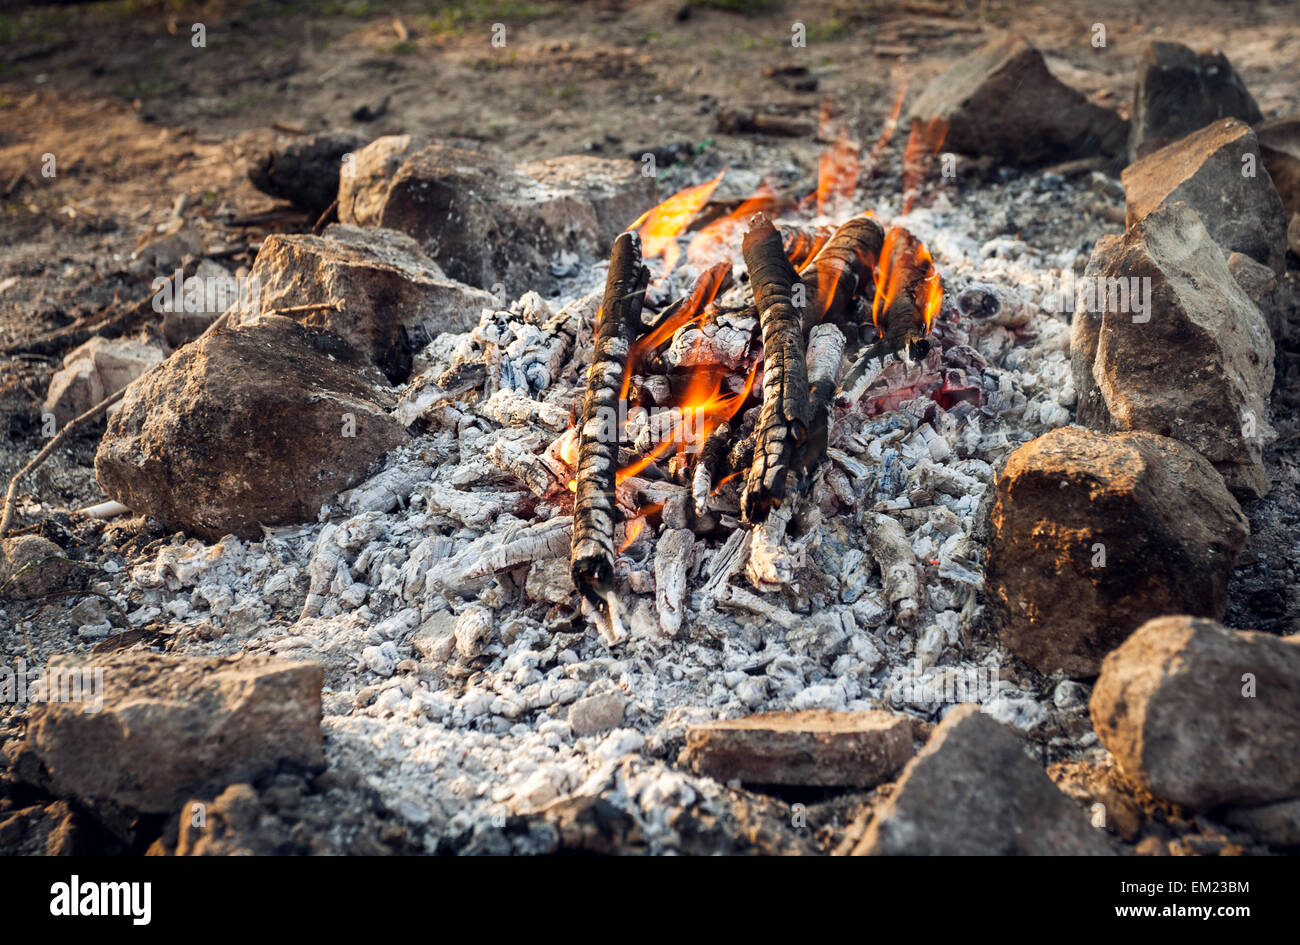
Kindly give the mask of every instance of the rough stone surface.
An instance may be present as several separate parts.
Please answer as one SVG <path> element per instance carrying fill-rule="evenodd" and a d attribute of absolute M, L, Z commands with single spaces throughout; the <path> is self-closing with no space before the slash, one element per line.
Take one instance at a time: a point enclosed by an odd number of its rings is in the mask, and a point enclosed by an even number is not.
<path fill-rule="evenodd" d="M 1300 798 L 1261 805 L 1229 808 L 1217 814 L 1217 819 L 1231 828 L 1245 832 L 1258 842 L 1277 848 L 1291 848 L 1300 847 Z"/>
<path fill-rule="evenodd" d="M 54 790 L 90 804 L 111 804 L 127 810 L 170 814 L 194 790 L 256 776 L 286 764 L 310 770 L 324 765 L 320 723 L 323 670 L 319 664 L 240 656 L 225 658 L 176 657 L 137 651 L 82 659 L 57 656 L 46 670 L 101 680 L 102 709 L 91 712 L 92 702 L 50 701 L 33 703 L 26 744 L 42 764 Z"/>
<path fill-rule="evenodd" d="M 1059 670 L 1076 677 L 1096 675 L 1103 657 L 1148 618 L 1176 611 L 1220 618 L 1226 606 L 1227 576 L 1248 536 L 1247 520 L 1213 468 L 1189 447 L 1168 438 L 1142 433 L 1103 435 L 1068 426 L 1051 432 L 1014 451 L 999 477 L 992 510 L 986 581 L 992 625 L 1005 646 L 1046 674 Z"/>
<path fill-rule="evenodd" d="M 1280 273 L 1285 268 L 1286 217 L 1279 194 L 1260 155 L 1260 147 L 1252 128 L 1234 118 L 1224 118 L 1151 153 L 1124 169 L 1122 177 L 1126 200 L 1126 223 L 1129 229 L 1155 210 L 1182 201 L 1196 211 L 1225 256 L 1234 251 L 1243 252 Z"/>
<path fill-rule="evenodd" d="M 164 308 L 161 328 L 164 339 L 174 349 L 195 339 L 229 307 L 238 301 L 238 284 L 227 268 L 205 258 L 199 262 L 193 276 L 184 283 L 181 298 Z"/>
<path fill-rule="evenodd" d="M 1258 805 L 1300 797 L 1300 758 L 1294 749 L 1300 737 L 1300 637 L 1281 638 L 1258 632 L 1230 630 L 1210 620 L 1172 615 L 1147 622 L 1105 660 L 1090 701 L 1090 716 L 1100 739 L 1126 773 L 1155 794 L 1197 812 L 1225 805 Z"/>
<path fill-rule="evenodd" d="M 10 536 L 0 541 L 0 600 L 21 600 L 37 598 L 58 590 L 76 566 L 62 560 L 45 560 L 66 557 L 63 549 L 50 540 L 34 535 Z"/>
<path fill-rule="evenodd" d="M 547 291 L 558 284 L 552 268 L 561 252 L 598 256 L 606 254 L 613 239 L 655 201 L 652 178 L 643 177 L 636 162 L 583 156 L 562 157 L 515 167 L 497 152 L 474 145 L 447 142 L 431 143 L 408 135 L 379 138 L 357 154 L 355 172 L 340 181 L 340 220 L 344 223 L 389 227 L 410 234 L 452 278 L 486 289 L 499 285 L 510 295 L 530 290 Z"/>
<path fill-rule="evenodd" d="M 1020 37 L 1010 36 L 985 44 L 931 82 L 911 108 L 910 118 L 925 122 L 936 116 L 949 122 L 944 147 L 962 153 L 986 155 L 1021 164 L 1098 155 L 1114 155 L 1123 152 L 1128 131 L 1126 122 L 1111 110 L 1092 104 L 1079 92 L 1063 84 L 1049 72 L 1041 54 Z"/>
<path fill-rule="evenodd" d="M 93 337 L 64 356 L 62 368 L 51 379 L 44 406 L 46 411 L 54 414 L 57 423 L 62 425 L 99 403 L 106 397 L 124 388 L 133 380 L 164 359 L 160 350 L 146 343 L 125 338 L 113 339 Z"/>
<path fill-rule="evenodd" d="M 854 855 L 1109 855 L 1116 852 L 1106 833 L 1091 826 L 1081 808 L 1054 785 L 1042 768 L 1025 754 L 1025 743 L 1014 732 L 968 704 L 954 709 L 935 730 L 926 746 L 906 767 L 891 796 L 878 808 Z"/>
<path fill-rule="evenodd" d="M 391 230 L 332 224 L 322 236 L 272 234 L 266 238 L 251 271 L 258 290 L 258 309 L 240 316 L 239 323 L 249 324 L 268 311 L 306 305 L 344 301 L 343 308 L 291 313 L 293 320 L 335 333 L 368 358 L 393 382 L 403 381 L 410 372 L 412 351 L 444 331 L 467 331 L 478 324 L 482 309 L 498 307 L 491 293 L 450 280 L 408 235 Z"/>
<path fill-rule="evenodd" d="M 762 784 L 871 787 L 888 779 L 912 756 L 912 725 L 906 717 L 883 711 L 837 712 L 817 709 L 794 712 L 772 712 L 689 727 L 685 735 L 686 745 L 680 761 L 700 774 L 725 782 L 737 779 L 743 782 Z"/>
<path fill-rule="evenodd" d="M 1278 296 L 1280 281 L 1277 275 L 1270 268 L 1242 253 L 1234 252 L 1226 260 L 1228 270 L 1236 282 L 1261 311 L 1268 326 L 1271 337 L 1280 341 L 1284 331 L 1283 307 Z"/>
<path fill-rule="evenodd" d="M 1134 160 L 1223 118 L 1236 118 L 1251 125 L 1260 122 L 1262 115 L 1255 100 L 1224 54 L 1217 50 L 1195 51 L 1180 43 L 1153 40 L 1145 46 L 1138 60 L 1130 133 L 1130 159 Z"/>
<path fill-rule="evenodd" d="M 97 479 L 108 497 L 193 533 L 214 539 L 230 533 L 245 537 L 261 535 L 261 526 L 313 521 L 321 506 L 342 490 L 359 482 L 388 450 L 409 440 L 406 431 L 388 416 L 393 397 L 373 368 L 343 362 L 353 354 L 338 338 L 281 317 L 264 317 L 256 324 L 217 333 L 184 348 L 126 392 L 120 411 L 110 420 L 95 459 Z"/>
<path fill-rule="evenodd" d="M 1084 285 L 1097 286 L 1095 305 L 1077 305 L 1071 337 L 1072 370 L 1078 397 L 1078 422 L 1099 430 L 1138 430 L 1174 437 L 1192 446 L 1215 465 L 1235 493 L 1252 498 L 1266 494 L 1270 484 L 1263 465 L 1263 449 L 1275 436 L 1268 422 L 1268 401 L 1272 387 L 1274 346 L 1264 316 L 1235 280 L 1201 219 L 1185 205 L 1174 204 L 1150 213 L 1123 235 L 1099 239 L 1086 271 Z M 1149 307 L 1141 314 L 1106 287 L 1119 281 L 1144 293 Z"/>
<path fill-rule="evenodd" d="M 1291 218 L 1300 213 L 1300 118 L 1290 117 L 1261 123 L 1255 127 L 1262 160 L 1277 190 L 1288 217 Z"/>
<path fill-rule="evenodd" d="M 258 189 L 271 196 L 284 199 L 316 215 L 323 213 L 338 196 L 340 175 L 346 155 L 360 151 L 366 140 L 349 132 L 326 132 L 272 151 L 256 159 L 248 169 L 249 179 Z"/>

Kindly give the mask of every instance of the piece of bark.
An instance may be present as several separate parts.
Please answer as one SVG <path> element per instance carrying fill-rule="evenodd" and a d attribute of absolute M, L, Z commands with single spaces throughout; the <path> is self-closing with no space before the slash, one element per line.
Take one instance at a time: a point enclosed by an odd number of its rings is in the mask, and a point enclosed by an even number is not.
<path fill-rule="evenodd" d="M 754 459 L 748 473 L 742 501 L 742 515 L 747 522 L 758 522 L 784 500 L 787 477 L 796 452 L 807 438 L 810 415 L 801 312 L 794 304 L 791 291 L 797 276 L 784 251 L 781 238 L 767 217 L 758 213 L 752 220 L 742 246 L 759 314 L 764 349 L 763 394 Z"/>
<path fill-rule="evenodd" d="M 634 233 L 623 233 L 614 243 L 584 400 L 578 453 L 571 560 L 571 574 L 576 588 L 593 605 L 605 604 L 612 590 L 614 550 L 613 539 L 616 513 L 615 482 L 617 468 L 619 399 L 629 349 L 640 326 L 641 311 L 650 271 L 642 265 L 641 239 Z"/>

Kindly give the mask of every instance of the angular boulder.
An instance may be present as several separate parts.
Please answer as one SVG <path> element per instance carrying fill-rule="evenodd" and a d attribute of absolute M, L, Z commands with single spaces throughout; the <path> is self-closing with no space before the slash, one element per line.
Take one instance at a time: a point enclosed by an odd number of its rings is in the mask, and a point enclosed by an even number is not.
<path fill-rule="evenodd" d="M 1275 436 L 1268 422 L 1268 403 L 1272 387 L 1274 346 L 1265 318 L 1231 274 L 1220 251 L 1196 213 L 1181 203 L 1154 210 L 1123 235 L 1099 239 L 1082 283 L 1093 290 L 1091 299 L 1080 297 L 1074 316 L 1071 343 L 1072 370 L 1078 397 L 1078 422 L 1102 431 L 1137 430 L 1173 437 L 1192 446 L 1215 465 L 1235 493 L 1248 497 L 1263 496 L 1270 486 L 1262 461 L 1264 447 Z"/>
<path fill-rule="evenodd" d="M 192 792 L 273 772 L 283 764 L 314 770 L 324 766 L 320 722 L 323 669 L 319 664 L 242 656 L 221 658 L 180 657 L 137 651 L 85 658 L 57 657 L 50 661 L 46 678 L 60 680 L 70 694 L 73 679 L 82 687 L 80 701 L 43 701 L 32 703 L 26 746 L 42 763 L 53 790 L 93 805 L 107 803 L 138 812 L 172 813 Z"/>
<path fill-rule="evenodd" d="M 1280 274 L 1285 268 L 1286 217 L 1278 192 L 1261 157 L 1259 142 L 1250 127 L 1235 118 L 1224 118 L 1151 153 L 1124 169 L 1121 176 L 1126 198 L 1126 225 L 1130 229 L 1157 209 L 1183 201 L 1197 213 L 1225 256 L 1234 251 L 1245 253 Z"/>
<path fill-rule="evenodd" d="M 1127 124 L 1117 113 L 1089 102 L 1080 92 L 1063 84 L 1050 73 L 1041 54 L 1020 37 L 1010 36 L 987 43 L 932 81 L 910 109 L 909 118 L 926 122 L 936 117 L 948 123 L 944 147 L 961 153 L 992 156 L 1012 163 L 1025 164 L 1097 155 L 1115 155 L 1123 152 L 1128 132 Z"/>
<path fill-rule="evenodd" d="M 636 161 L 572 156 L 515 166 L 497 151 L 463 143 L 431 142 L 406 135 L 380 138 L 357 153 L 355 167 L 340 180 L 339 209 L 341 223 L 393 228 L 412 236 L 453 279 L 486 289 L 499 285 L 514 296 L 529 290 L 547 291 L 558 285 L 552 267 L 561 251 L 597 256 L 606 254 L 614 238 L 654 202 L 653 179 L 643 176 Z"/>
<path fill-rule="evenodd" d="M 1225 55 L 1219 50 L 1195 51 L 1180 43 L 1165 41 L 1150 41 L 1139 56 L 1132 112 L 1129 155 L 1131 160 L 1136 160 L 1219 119 L 1231 117 L 1252 125 L 1262 120 L 1262 115 L 1255 100 Z"/>
<path fill-rule="evenodd" d="M 1141 433 L 1102 435 L 1070 426 L 1050 432 L 1012 452 L 998 478 L 990 518 L 990 535 L 985 579 L 990 619 L 1001 643 L 1044 673 L 1059 671 L 1073 677 L 1095 676 L 1106 654 L 1149 618 L 1176 611 L 1220 618 L 1226 607 L 1227 576 L 1248 537 L 1248 521 L 1214 469 L 1192 449 L 1172 439 Z"/>
<path fill-rule="evenodd" d="M 395 383 L 409 376 L 413 351 L 444 331 L 461 332 L 478 325 L 483 308 L 498 308 L 498 300 L 488 292 L 450 280 L 410 236 L 392 230 L 332 224 L 322 235 L 268 235 L 252 267 L 251 280 L 257 291 L 257 305 L 239 316 L 235 324 L 250 324 L 273 310 L 342 302 L 342 307 L 292 313 L 288 316 L 305 325 L 333 332 L 358 351 Z"/>
<path fill-rule="evenodd" d="M 65 356 L 60 370 L 52 377 L 44 405 L 45 412 L 53 413 L 58 424 L 63 425 L 97 404 L 106 397 L 120 390 L 165 358 L 162 351 L 146 343 L 124 338 L 110 339 L 97 336 L 76 347 Z"/>
<path fill-rule="evenodd" d="M 1170 615 L 1147 622 L 1105 660 L 1090 701 L 1090 715 L 1098 737 L 1128 775 L 1156 795 L 1200 813 L 1225 805 L 1263 805 L 1300 797 L 1300 757 L 1294 749 L 1300 738 L 1300 637 L 1280 638 L 1265 633 L 1230 630 L 1210 620 Z"/>
<path fill-rule="evenodd" d="M 248 177 L 255 187 L 271 196 L 286 200 L 317 216 L 323 213 L 337 197 L 341 170 L 348 155 L 360 151 L 366 140 L 350 132 L 326 132 L 273 150 L 255 159 L 248 168 Z"/>
<path fill-rule="evenodd" d="M 96 476 L 105 494 L 137 511 L 151 514 L 176 527 L 213 540 L 229 533 L 248 538 L 261 535 L 261 526 L 312 521 L 323 504 L 366 477 L 386 452 L 410 439 L 402 426 L 388 416 L 395 397 L 374 369 L 355 360 L 355 353 L 336 337 L 275 315 L 235 329 L 219 331 L 185 347 L 128 389 L 118 413 L 110 419 L 95 459 Z"/>
<path fill-rule="evenodd" d="M 923 750 L 907 764 L 890 797 L 879 807 L 853 855 L 938 855 L 961 856 L 1022 855 L 1112 855 L 1118 852 L 1105 832 L 1091 826 L 1083 810 L 1055 786 L 1041 767 L 1026 754 L 1024 740 L 971 704 L 953 709 L 935 730 Z"/>
<path fill-rule="evenodd" d="M 913 754 L 911 722 L 907 717 L 883 711 L 847 712 L 808 710 L 796 712 L 771 712 L 688 727 L 680 762 L 699 774 L 724 782 L 738 779 L 745 783 L 811 786 L 846 786 L 868 788 L 889 779 Z"/>

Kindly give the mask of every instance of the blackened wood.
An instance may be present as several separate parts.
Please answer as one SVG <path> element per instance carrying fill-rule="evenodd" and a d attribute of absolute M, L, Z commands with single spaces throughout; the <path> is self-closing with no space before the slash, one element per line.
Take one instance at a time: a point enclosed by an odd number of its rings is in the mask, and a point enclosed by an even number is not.
<path fill-rule="evenodd" d="M 845 341 L 844 335 L 836 325 L 823 324 L 813 327 L 808 342 L 807 365 L 809 381 L 811 413 L 809 434 L 796 457 L 796 464 L 806 478 L 824 457 L 830 434 L 830 414 L 838 385 Z"/>
<path fill-rule="evenodd" d="M 692 497 L 696 515 L 703 515 L 706 509 L 707 500 L 712 493 L 716 482 L 727 473 L 722 473 L 731 447 L 731 425 L 724 422 L 714 429 L 706 439 L 697 456 L 692 475 Z"/>
<path fill-rule="evenodd" d="M 742 246 L 759 315 L 764 352 L 761 407 L 758 421 L 754 460 L 748 472 L 741 502 L 742 517 L 751 524 L 763 520 L 771 508 L 783 502 L 788 474 L 794 455 L 808 435 L 810 404 L 802 325 L 802 311 L 793 304 L 792 289 L 798 277 L 785 253 L 779 233 L 762 213 L 752 218 Z"/>
<path fill-rule="evenodd" d="M 581 416 L 571 552 L 571 576 L 577 590 L 595 606 L 604 606 L 613 585 L 614 535 L 617 512 L 615 498 L 619 432 L 619 399 L 629 349 L 641 325 L 641 311 L 650 273 L 642 264 L 641 239 L 634 233 L 622 233 L 614 243 L 603 301 L 600 310 L 593 355 Z"/>
<path fill-rule="evenodd" d="M 838 325 L 844 331 L 854 319 L 854 302 L 859 298 L 871 298 L 874 285 L 873 273 L 884 241 L 884 230 L 872 217 L 862 214 L 841 225 L 823 246 L 811 262 L 800 271 L 799 278 L 804 285 L 810 304 L 804 308 L 804 331 L 810 329 L 812 325 L 827 322 Z"/>

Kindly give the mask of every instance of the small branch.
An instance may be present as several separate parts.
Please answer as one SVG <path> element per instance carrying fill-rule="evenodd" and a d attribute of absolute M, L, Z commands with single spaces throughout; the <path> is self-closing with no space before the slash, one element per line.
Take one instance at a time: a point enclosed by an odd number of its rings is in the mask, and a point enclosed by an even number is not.
<path fill-rule="evenodd" d="M 16 473 L 10 481 L 5 498 L 3 516 L 0 520 L 0 540 L 6 535 L 12 522 L 18 486 L 22 479 L 41 465 L 68 437 L 79 426 L 97 417 L 123 397 L 126 388 L 122 388 L 65 425 L 31 461 Z"/>
<path fill-rule="evenodd" d="M 630 348 L 641 324 L 641 311 L 650 271 L 642 264 L 641 239 L 634 233 L 622 233 L 614 243 L 582 410 L 576 477 L 570 571 L 575 587 L 594 607 L 611 606 L 614 570 L 614 530 L 617 512 L 615 491 L 619 438 L 619 406 L 622 384 Z"/>

